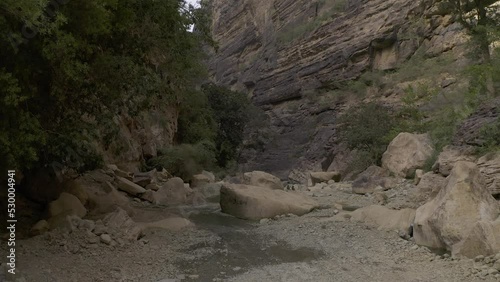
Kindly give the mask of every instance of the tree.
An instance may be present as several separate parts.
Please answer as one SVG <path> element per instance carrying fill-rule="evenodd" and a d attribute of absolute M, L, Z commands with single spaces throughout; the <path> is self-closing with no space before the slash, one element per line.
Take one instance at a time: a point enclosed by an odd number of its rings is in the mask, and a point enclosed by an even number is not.
<path fill-rule="evenodd" d="M 390 133 L 393 126 L 393 120 L 387 108 L 379 104 L 371 103 L 363 104 L 352 109 L 339 118 L 339 130 L 341 139 L 346 143 L 349 149 L 356 149 L 365 152 L 369 156 L 371 163 L 378 163 L 389 142 L 386 137 Z"/>
<path fill-rule="evenodd" d="M 471 36 L 473 42 L 477 47 L 479 60 L 486 67 L 484 70 L 484 83 L 486 95 L 490 98 L 495 96 L 495 87 L 491 71 L 491 58 L 490 47 L 492 43 L 500 39 L 500 15 L 498 12 L 500 8 L 497 0 L 446 0 L 443 4 L 450 10 L 455 17 L 466 29 Z"/>
<path fill-rule="evenodd" d="M 243 134 L 245 126 L 249 120 L 249 100 L 243 93 L 232 91 L 226 88 L 218 86 L 212 84 L 204 85 L 203 90 L 206 94 L 213 113 L 215 123 L 217 127 L 215 140 L 217 164 L 222 168 L 227 167 L 230 162 L 236 159 L 238 150 L 243 141 Z"/>
<path fill-rule="evenodd" d="M 102 131 L 111 124 L 113 116 L 123 113 L 134 115 L 150 107 L 162 107 L 166 105 L 177 107 L 187 103 L 196 84 L 206 78 L 202 58 L 204 42 L 209 41 L 207 17 L 203 12 L 187 7 L 184 0 L 70 0 L 50 0 L 28 1 L 5 0 L 0 2 L 0 113 L 0 166 L 21 169 L 44 166 L 55 161 L 82 170 L 89 169 L 99 163 L 92 144 L 102 137 Z M 188 32 L 189 27 L 195 23 L 199 27 L 197 32 Z"/>

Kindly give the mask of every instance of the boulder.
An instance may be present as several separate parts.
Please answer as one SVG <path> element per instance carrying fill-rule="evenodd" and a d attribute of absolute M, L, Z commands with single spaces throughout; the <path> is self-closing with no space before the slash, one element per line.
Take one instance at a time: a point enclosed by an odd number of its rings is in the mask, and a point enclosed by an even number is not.
<path fill-rule="evenodd" d="M 448 176 L 453 168 L 456 162 L 461 161 L 466 161 L 475 162 L 476 158 L 472 155 L 473 153 L 473 148 L 469 147 L 448 145 L 448 146 L 444 147 L 442 152 L 439 154 L 438 158 L 434 164 L 432 170 L 444 176 Z"/>
<path fill-rule="evenodd" d="M 133 180 L 133 174 L 130 172 L 124 171 L 120 169 L 117 169 L 113 171 L 116 176 L 124 178 L 131 181 Z"/>
<path fill-rule="evenodd" d="M 134 175 L 133 179 L 133 183 L 134 183 L 142 187 L 146 187 L 150 184 L 152 183 L 152 177 L 149 175 L 139 175 L 141 176 Z"/>
<path fill-rule="evenodd" d="M 160 189 L 161 185 L 156 183 L 152 183 L 148 185 L 144 188 L 147 190 L 149 190 L 158 191 Z"/>
<path fill-rule="evenodd" d="M 389 171 L 377 166 L 370 166 L 363 172 L 358 175 L 352 184 L 352 192 L 358 194 L 362 194 L 373 193 L 376 187 L 380 186 L 386 190 L 393 188 L 398 184 L 398 180 L 396 178 L 388 176 L 390 175 Z"/>
<path fill-rule="evenodd" d="M 165 182 L 172 178 L 172 176 L 167 170 L 163 169 L 160 171 L 154 170 L 153 176 L 154 182 L 158 183 L 159 182 Z"/>
<path fill-rule="evenodd" d="M 152 190 L 146 190 L 146 192 L 141 195 L 141 199 L 142 199 L 151 203 L 156 204 L 159 202 L 157 198 L 156 192 Z"/>
<path fill-rule="evenodd" d="M 454 246 L 452 255 L 460 255 L 472 258 L 481 255 L 487 256 L 490 255 L 494 255 L 500 252 L 500 219 L 493 221 L 480 221 L 475 224 L 472 229 L 465 238 Z"/>
<path fill-rule="evenodd" d="M 351 214 L 351 220 L 375 226 L 380 230 L 389 231 L 396 231 L 408 233 L 410 232 L 410 227 L 414 220 L 415 216 L 415 210 L 411 209 L 393 210 L 383 206 L 377 205 L 372 205 L 355 210 Z"/>
<path fill-rule="evenodd" d="M 161 229 L 169 231 L 177 232 L 182 230 L 186 228 L 193 227 L 194 225 L 192 222 L 187 219 L 179 217 L 173 217 L 154 222 L 146 223 L 142 223 L 143 230 L 150 229 Z"/>
<path fill-rule="evenodd" d="M 271 218 L 275 216 L 292 213 L 299 216 L 307 213 L 320 206 L 312 199 L 304 195 L 294 192 L 286 192 L 282 190 L 272 189 L 263 187 L 240 184 L 231 184 L 223 183 L 220 194 L 220 203 L 222 212 L 232 215 L 239 218 L 257 220 L 264 218 Z"/>
<path fill-rule="evenodd" d="M 424 174 L 415 189 L 411 192 L 412 200 L 420 205 L 435 197 L 438 193 L 446 184 L 446 178 L 441 175 L 442 174 L 437 174 L 433 172 L 429 172 Z"/>
<path fill-rule="evenodd" d="M 158 191 L 156 193 L 158 204 L 169 205 L 180 205 L 189 203 L 193 192 L 191 188 L 185 186 L 183 180 L 177 177 L 175 177 L 170 179 L 166 182 L 162 184 Z"/>
<path fill-rule="evenodd" d="M 414 227 L 414 232 L 415 242 L 420 245 L 438 249 L 446 249 L 456 253 L 457 244 L 467 237 L 472 228 L 480 221 L 491 221 L 497 218 L 499 210 L 497 202 L 491 195 L 484 184 L 484 180 L 476 164 L 469 162 L 460 161 L 456 163 L 451 173 L 447 179 L 447 183 L 432 200 L 417 209 Z"/>
<path fill-rule="evenodd" d="M 318 183 L 328 183 L 328 181 L 333 180 L 336 182 L 340 182 L 341 178 L 341 177 L 340 173 L 333 171 L 329 172 L 310 172 L 310 176 L 311 180 L 313 186 Z"/>
<path fill-rule="evenodd" d="M 277 177 L 268 173 L 261 171 L 252 171 L 254 172 L 250 172 L 244 173 L 244 180 L 245 184 L 255 186 L 265 187 L 266 188 L 280 190 L 284 190 L 284 187 L 280 179 Z"/>
<path fill-rule="evenodd" d="M 431 140 L 428 134 L 421 134 L 401 133 L 393 140 L 392 140 L 382 158 L 382 167 L 393 173 L 397 176 L 406 178 L 411 177 L 414 175 L 416 169 L 424 167 L 427 161 L 434 153 L 434 148 Z"/>
<path fill-rule="evenodd" d="M 82 205 L 86 205 L 88 201 L 89 196 L 86 190 L 82 184 L 81 181 L 75 180 L 66 180 L 64 184 L 64 191 L 68 193 L 73 195 L 79 199 L 82 204 Z"/>
<path fill-rule="evenodd" d="M 193 175 L 191 180 L 190 185 L 193 189 L 194 188 L 200 187 L 213 182 L 212 178 L 210 176 L 203 174 L 195 174 L 197 175 Z"/>
<path fill-rule="evenodd" d="M 126 210 L 131 213 L 130 201 L 126 194 L 117 190 L 109 181 L 101 185 L 99 191 L 94 192 L 89 194 L 89 209 L 93 215 L 97 215 L 104 214 L 111 212 L 115 210 L 119 207 Z"/>
<path fill-rule="evenodd" d="M 133 196 L 136 196 L 141 194 L 145 192 L 146 190 L 142 187 L 125 178 L 118 176 L 117 176 L 115 181 L 118 189 L 123 191 Z"/>
<path fill-rule="evenodd" d="M 131 219 L 128 215 L 126 211 L 118 207 L 115 211 L 107 215 L 103 220 L 105 226 L 110 235 L 111 235 L 115 238 L 121 238 L 125 240 L 134 241 L 138 239 L 142 234 L 142 227 Z"/>
<path fill-rule="evenodd" d="M 500 195 L 500 153 L 496 152 L 497 153 L 490 153 L 480 158 L 477 162 L 479 169 L 481 173 L 485 179 L 486 186 L 492 195 Z"/>
<path fill-rule="evenodd" d="M 86 209 L 78 198 L 71 194 L 64 192 L 62 192 L 58 199 L 50 203 L 49 203 L 47 211 L 48 211 L 48 216 L 51 217 L 73 215 L 80 217 L 84 217 L 87 213 Z"/>

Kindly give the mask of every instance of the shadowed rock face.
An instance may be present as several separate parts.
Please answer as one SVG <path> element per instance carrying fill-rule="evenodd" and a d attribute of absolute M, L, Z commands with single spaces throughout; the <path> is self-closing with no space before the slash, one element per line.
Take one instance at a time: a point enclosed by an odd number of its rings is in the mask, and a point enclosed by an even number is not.
<path fill-rule="evenodd" d="M 420 1 L 398 0 L 365 0 L 347 1 L 343 10 L 335 6 L 341 1 L 253 0 L 232 1 L 228 0 L 213 0 L 212 5 L 214 38 L 219 42 L 219 50 L 209 61 L 210 71 L 215 82 L 249 94 L 255 104 L 265 110 L 270 122 L 267 127 L 270 137 L 264 140 L 261 148 L 245 150 L 242 155 L 242 170 L 265 170 L 285 179 L 292 170 L 327 170 L 337 150 L 335 127 L 336 116 L 343 108 L 342 104 L 333 104 L 312 102 L 305 96 L 322 89 L 335 87 L 340 82 L 357 78 L 366 70 L 391 70 L 411 56 L 419 46 L 427 45 L 434 55 L 453 48 L 453 39 L 445 40 L 451 31 L 443 27 L 451 24 L 440 15 L 427 17 L 426 26 L 417 28 L 411 24 L 427 11 Z M 297 31 L 296 27 L 311 25 L 316 24 L 317 28 L 299 35 L 293 40 L 283 40 L 284 35 Z M 306 175 L 295 175 L 296 180 L 304 180 Z M 409 32 L 420 36 L 408 36 Z M 440 26 L 440 32 L 434 32 Z"/>

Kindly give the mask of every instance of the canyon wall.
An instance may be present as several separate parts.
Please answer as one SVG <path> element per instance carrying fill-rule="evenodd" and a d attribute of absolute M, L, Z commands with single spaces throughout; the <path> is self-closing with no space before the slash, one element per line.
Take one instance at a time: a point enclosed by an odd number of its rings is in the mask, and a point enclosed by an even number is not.
<path fill-rule="evenodd" d="M 241 170 L 261 169 L 275 173 L 283 179 L 288 177 L 293 180 L 302 181 L 307 170 L 320 170 L 335 169 L 335 163 L 342 163 L 344 149 L 339 145 L 336 130 L 337 116 L 349 106 L 345 101 L 333 103 L 320 103 L 313 97 L 324 91 L 338 88 L 343 83 L 357 79 L 367 71 L 391 72 L 414 55 L 417 50 L 423 50 L 428 58 L 451 51 L 465 42 L 459 25 L 453 22 L 449 15 L 433 6 L 433 1 L 389 0 L 354 0 L 348 1 L 328 0 L 320 1 L 268 0 L 212 0 L 213 29 L 214 38 L 219 42 L 219 50 L 210 58 L 210 71 L 215 82 L 249 94 L 254 103 L 266 112 L 268 123 L 257 131 L 249 133 L 248 143 L 260 143 L 246 146 L 242 153 Z M 401 91 L 393 89 L 375 90 L 378 99 L 386 102 L 397 101 Z"/>

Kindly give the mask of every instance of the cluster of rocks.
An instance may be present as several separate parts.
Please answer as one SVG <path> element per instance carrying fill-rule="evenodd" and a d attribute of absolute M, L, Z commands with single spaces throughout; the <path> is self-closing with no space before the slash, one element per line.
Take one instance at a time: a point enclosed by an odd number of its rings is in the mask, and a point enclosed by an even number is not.
<path fill-rule="evenodd" d="M 398 231 L 401 237 L 414 240 L 418 245 L 450 252 L 453 257 L 463 256 L 472 258 L 479 255 L 492 255 L 500 252 L 500 210 L 499 203 L 493 196 L 497 194 L 500 175 L 500 153 L 494 153 L 478 158 L 474 156 L 471 148 L 446 146 L 438 157 L 430 172 L 424 173 L 423 168 L 428 165 L 430 158 L 436 154 L 428 135 L 401 133 L 391 142 L 382 158 L 382 167 L 372 166 L 360 174 L 352 183 L 351 194 L 364 196 L 380 205 L 368 205 L 352 212 L 344 211 L 334 217 L 338 220 L 350 220 L 373 225 L 382 230 Z M 410 191 L 406 197 L 414 203 L 408 203 L 407 207 L 399 207 L 395 210 L 382 206 L 387 204 L 392 190 L 410 181 L 404 179 L 414 179 L 409 185 Z M 324 189 L 316 185 L 313 189 Z"/>
<path fill-rule="evenodd" d="M 119 190 L 126 192 L 129 196 L 133 197 L 138 201 L 143 200 L 158 205 L 200 204 L 204 202 L 204 197 L 199 193 L 193 189 L 179 177 L 172 177 L 166 170 L 160 171 L 154 170 L 147 172 L 134 174 L 120 170 L 115 166 L 107 166 L 114 172 L 114 182 L 106 184 L 112 188 L 116 187 Z M 215 182 L 215 177 L 212 173 L 204 171 L 202 174 L 193 176 L 193 184 L 200 185 L 203 183 L 211 183 Z"/>
<path fill-rule="evenodd" d="M 31 229 L 31 235 L 40 235 L 50 230 L 65 229 L 72 232 L 80 229 L 82 223 L 88 236 L 84 239 L 93 242 L 100 242 L 110 245 L 120 244 L 120 242 L 133 241 L 138 239 L 145 228 L 162 228 L 172 230 L 178 230 L 192 225 L 188 220 L 181 218 L 170 218 L 150 223 L 136 223 L 130 218 L 134 213 L 133 202 L 141 202 L 145 204 L 170 206 L 181 205 L 196 205 L 205 203 L 208 196 L 218 195 L 220 188 L 215 185 L 215 177 L 212 173 L 204 171 L 200 174 L 193 177 L 192 185 L 201 189 L 194 189 L 180 178 L 171 176 L 166 170 L 160 171 L 153 170 L 148 172 L 131 173 L 123 170 L 114 165 L 107 165 L 105 169 L 93 171 L 76 179 L 68 180 L 64 190 L 60 194 L 57 199 L 47 204 L 43 219 L 37 222 Z M 103 219 L 98 221 L 84 220 L 87 215 Z"/>
<path fill-rule="evenodd" d="M 479 255 L 474 258 L 474 263 L 471 269 L 471 275 L 481 278 L 485 278 L 488 276 L 493 276 L 498 279 L 500 279 L 500 253 L 495 254 L 497 255 L 493 255 L 487 256 Z"/>
<path fill-rule="evenodd" d="M 382 167 L 371 166 L 359 175 L 351 184 L 351 193 L 355 195 L 366 195 L 368 199 L 379 204 L 346 210 L 341 206 L 334 217 L 336 221 L 350 220 L 375 226 L 379 229 L 398 232 L 400 237 L 413 240 L 419 245 L 450 252 L 452 257 L 474 257 L 478 255 L 491 255 L 500 252 L 500 208 L 498 202 L 493 196 L 498 193 L 500 180 L 500 154 L 489 154 L 480 158 L 475 157 L 471 148 L 447 146 L 438 156 L 430 172 L 424 173 L 424 167 L 430 168 L 429 162 L 437 153 L 428 134 L 401 133 L 391 142 L 382 158 Z M 290 214 L 301 215 L 321 206 L 315 201 L 302 195 L 283 191 L 283 187 L 278 178 L 263 172 L 245 173 L 244 184 L 222 184 L 220 205 L 223 211 L 241 218 L 251 219 L 274 218 L 280 215 Z M 333 172 L 310 172 L 310 196 L 324 195 L 337 182 L 341 179 L 340 174 Z M 392 196 L 390 192 L 408 182 L 410 190 L 406 196 L 412 202 L 395 210 L 384 206 Z"/>

